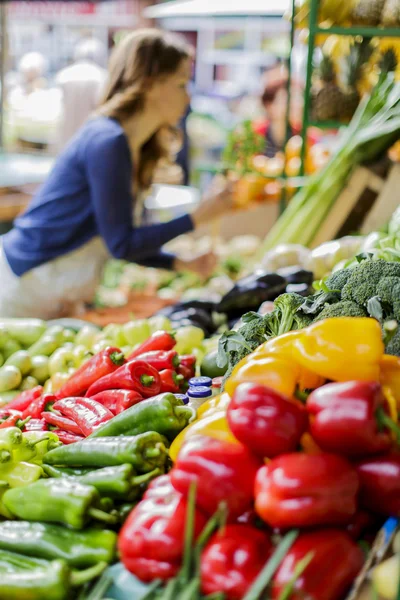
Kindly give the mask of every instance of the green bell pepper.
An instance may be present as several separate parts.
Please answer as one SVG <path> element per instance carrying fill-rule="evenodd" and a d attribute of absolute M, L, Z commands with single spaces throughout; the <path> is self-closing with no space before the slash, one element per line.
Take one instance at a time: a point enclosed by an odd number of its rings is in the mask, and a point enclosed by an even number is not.
<path fill-rule="evenodd" d="M 7 319 L 3 318 L 0 321 L 0 326 L 6 329 L 11 337 L 18 341 L 24 346 L 28 347 L 35 343 L 43 335 L 46 330 L 47 326 L 44 321 L 37 319 L 25 319 L 11 318 Z"/>
<path fill-rule="evenodd" d="M 21 521 L 5 521 L 0 524 L 0 550 L 6 550 L 44 559 L 61 559 L 66 561 L 70 567 L 83 568 L 95 565 L 99 562 L 109 563 L 113 561 L 116 549 L 117 534 L 111 530 L 89 529 L 82 531 L 72 531 L 62 526 L 37 522 Z"/>
<path fill-rule="evenodd" d="M 100 497 L 96 489 L 92 486 L 81 484 L 67 478 L 58 479 L 42 479 L 26 486 L 7 490 L 3 497 L 4 506 L 16 517 L 23 520 L 53 522 L 64 524 L 74 529 L 83 529 L 87 522 L 92 518 L 111 524 L 116 523 L 116 518 L 97 508 L 100 502 Z"/>
<path fill-rule="evenodd" d="M 164 468 L 167 460 L 167 451 L 162 440 L 161 435 L 153 431 L 149 431 L 135 436 L 90 438 L 52 450 L 44 456 L 43 460 L 45 464 L 68 466 L 99 467 L 116 466 L 129 463 L 140 473 L 145 473 L 157 468 Z"/>
<path fill-rule="evenodd" d="M 49 365 L 49 357 L 42 355 L 36 355 L 31 358 L 32 368 L 30 375 L 36 379 L 41 385 L 46 382 L 46 380 L 50 378 L 48 363 Z"/>
<path fill-rule="evenodd" d="M 0 368 L 0 392 L 3 392 L 15 389 L 19 387 L 22 381 L 22 377 L 21 373 L 17 367 L 11 365 L 7 365 Z"/>

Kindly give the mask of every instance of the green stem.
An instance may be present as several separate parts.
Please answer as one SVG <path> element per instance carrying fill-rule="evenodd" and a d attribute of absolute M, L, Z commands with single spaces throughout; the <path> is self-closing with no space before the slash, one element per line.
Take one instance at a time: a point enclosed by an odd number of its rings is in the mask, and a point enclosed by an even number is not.
<path fill-rule="evenodd" d="M 400 440 L 400 428 L 386 413 L 383 408 L 384 407 L 379 407 L 376 412 L 376 417 L 380 428 L 386 427 L 396 435 L 397 441 L 399 444 Z"/>
<path fill-rule="evenodd" d="M 153 447 L 149 447 L 144 449 L 143 456 L 146 458 L 156 458 L 160 456 L 161 452 L 159 448 Z"/>
<path fill-rule="evenodd" d="M 102 600 L 104 595 L 107 591 L 111 585 L 113 581 L 113 577 L 109 573 L 103 572 L 103 573 L 90 592 L 86 595 L 84 597 L 85 600 Z"/>
<path fill-rule="evenodd" d="M 116 517 L 105 512 L 100 509 L 92 507 L 88 509 L 88 514 L 91 518 L 110 524 L 114 524 L 118 521 Z"/>
<path fill-rule="evenodd" d="M 314 552 L 310 552 L 300 560 L 296 565 L 294 571 L 293 576 L 287 584 L 277 600 L 289 600 L 290 597 L 294 589 L 295 585 L 297 581 L 301 575 L 305 570 L 312 560 L 314 556 Z"/>
<path fill-rule="evenodd" d="M 144 374 L 140 378 L 141 383 L 146 387 L 147 387 L 151 386 L 154 382 L 154 378 L 153 376 Z"/>
<path fill-rule="evenodd" d="M 144 483 L 146 483 L 153 478 L 159 475 L 161 475 L 161 471 L 158 467 L 149 472 L 142 475 L 137 476 L 133 477 L 130 481 L 130 484 L 134 487 L 138 486 Z"/>
<path fill-rule="evenodd" d="M 275 572 L 283 559 L 299 534 L 297 530 L 292 530 L 280 542 L 275 551 L 258 576 L 250 589 L 243 598 L 243 600 L 258 600 L 264 590 L 270 582 Z"/>
<path fill-rule="evenodd" d="M 91 580 L 100 576 L 103 571 L 107 568 L 108 564 L 105 562 L 100 562 L 95 565 L 84 570 L 80 571 L 71 571 L 70 580 L 72 587 L 78 587 L 86 583 Z"/>
<path fill-rule="evenodd" d="M 157 579 L 151 583 L 151 584 L 148 589 L 147 593 L 145 595 L 141 600 L 152 600 L 156 597 L 156 593 L 157 591 L 161 586 L 161 580 Z"/>

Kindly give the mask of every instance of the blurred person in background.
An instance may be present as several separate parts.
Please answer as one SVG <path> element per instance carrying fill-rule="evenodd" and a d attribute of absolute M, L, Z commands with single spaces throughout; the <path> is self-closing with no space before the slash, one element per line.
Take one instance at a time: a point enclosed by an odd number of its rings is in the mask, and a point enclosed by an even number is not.
<path fill-rule="evenodd" d="M 101 41 L 95 38 L 83 39 L 75 48 L 73 64 L 61 70 L 56 77 L 56 83 L 62 91 L 61 112 L 56 138 L 56 151 L 62 150 L 84 123 L 98 105 L 106 83 L 107 73 L 105 67 L 107 63 L 107 49 Z"/>
<path fill-rule="evenodd" d="M 187 214 L 165 223 L 140 226 L 140 192 L 151 187 L 155 166 L 166 153 L 160 141 L 160 131 L 176 127 L 187 111 L 189 101 L 188 86 L 191 74 L 192 52 L 186 43 L 170 33 L 150 29 L 137 31 L 126 37 L 114 50 L 110 61 L 108 83 L 98 111 L 76 134 L 58 158 L 46 182 L 36 195 L 25 213 L 16 219 L 13 229 L 0 238 L 0 316 L 53 318 L 65 314 L 75 314 L 78 303 L 91 302 L 99 282 L 104 264 L 110 256 L 148 266 L 192 271 L 205 278 L 209 277 L 216 265 L 216 256 L 210 253 L 183 259 L 163 251 L 162 247 L 171 240 L 219 217 L 231 209 L 233 201 L 232 183 L 219 179 L 191 215 Z"/>
<path fill-rule="evenodd" d="M 47 81 L 45 75 L 47 71 L 48 65 L 47 59 L 39 52 L 29 52 L 22 57 L 17 66 L 17 72 L 13 82 L 9 83 L 8 103 L 14 110 L 20 110 L 27 98 L 36 91 L 44 89 L 47 85 Z"/>

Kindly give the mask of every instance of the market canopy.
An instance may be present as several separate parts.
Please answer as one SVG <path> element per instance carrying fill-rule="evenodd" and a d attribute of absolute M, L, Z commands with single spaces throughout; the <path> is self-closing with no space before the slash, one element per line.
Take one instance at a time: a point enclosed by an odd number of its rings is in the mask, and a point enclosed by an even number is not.
<path fill-rule="evenodd" d="M 205 0 L 174 0 L 163 4 L 149 7 L 144 10 L 144 15 L 149 18 L 187 17 L 198 16 L 196 17 L 217 16 L 274 16 L 278 17 L 283 15 L 289 7 L 291 1 L 287 0 L 245 0 L 214 0 L 213 2 Z"/>

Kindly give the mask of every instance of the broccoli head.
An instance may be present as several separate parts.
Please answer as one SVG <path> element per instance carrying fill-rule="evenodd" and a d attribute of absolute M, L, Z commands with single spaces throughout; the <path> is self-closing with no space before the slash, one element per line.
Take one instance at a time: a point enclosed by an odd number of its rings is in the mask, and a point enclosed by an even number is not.
<path fill-rule="evenodd" d="M 296 293 L 283 293 L 274 301 L 274 310 L 272 314 L 276 324 L 275 330 L 271 330 L 271 335 L 280 335 L 297 328 L 295 320 L 297 311 L 304 302 L 304 298 L 300 295 Z M 270 324 L 272 317 L 270 317 L 269 322 Z"/>
<path fill-rule="evenodd" d="M 378 285 L 381 280 L 386 277 L 400 278 L 400 263 L 388 262 L 380 259 L 378 260 L 363 260 L 360 265 L 351 270 L 351 275 L 342 290 L 342 300 L 347 300 L 352 301 L 361 306 L 366 307 L 370 299 L 378 296 L 377 291 Z"/>
<path fill-rule="evenodd" d="M 342 269 L 330 275 L 325 281 L 325 286 L 331 290 L 337 290 L 341 291 L 348 281 L 352 273 L 352 269 Z"/>
<path fill-rule="evenodd" d="M 400 356 L 400 329 L 399 327 L 394 335 L 387 344 L 386 347 L 386 353 L 392 355 L 396 356 Z"/>
<path fill-rule="evenodd" d="M 330 305 L 326 305 L 325 307 L 313 321 L 318 321 L 329 318 L 340 317 L 366 317 L 367 313 L 364 309 L 354 302 L 346 300 L 344 300 L 334 304 Z"/>
<path fill-rule="evenodd" d="M 388 276 L 381 279 L 377 285 L 376 294 L 380 300 L 383 311 L 384 317 L 388 319 L 393 318 L 400 320 L 400 278 L 392 276 Z"/>

